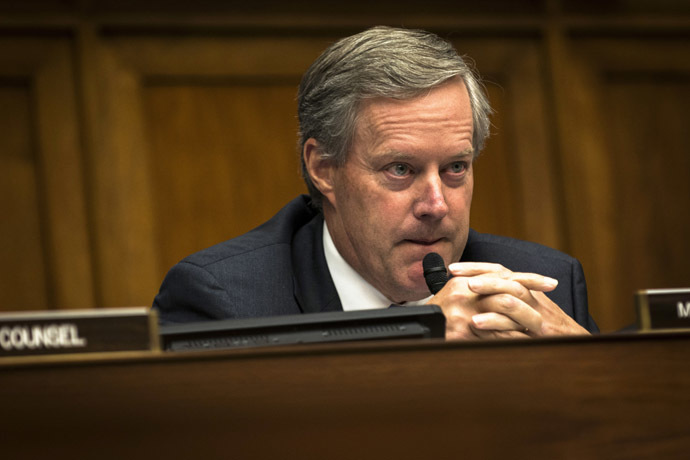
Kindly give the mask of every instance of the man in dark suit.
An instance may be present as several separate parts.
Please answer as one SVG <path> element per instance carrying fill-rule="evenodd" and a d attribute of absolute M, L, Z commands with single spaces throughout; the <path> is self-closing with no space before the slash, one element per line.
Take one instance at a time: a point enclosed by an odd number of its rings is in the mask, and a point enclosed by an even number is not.
<path fill-rule="evenodd" d="M 296 198 L 265 224 L 244 235 L 188 257 L 170 270 L 154 303 L 164 322 L 173 322 L 304 313 L 433 303 L 441 306 L 447 318 L 447 338 L 523 337 L 562 334 L 584 334 L 597 329 L 587 312 L 586 286 L 580 264 L 572 257 L 539 245 L 475 232 L 468 227 L 473 187 L 473 163 L 488 136 L 490 108 L 477 78 L 449 43 L 427 32 L 378 27 L 336 42 L 313 63 L 299 86 L 299 107 L 302 171 L 311 196 Z M 453 276 L 436 295 L 430 295 L 422 273 L 422 258 L 431 251 L 440 254 Z"/>

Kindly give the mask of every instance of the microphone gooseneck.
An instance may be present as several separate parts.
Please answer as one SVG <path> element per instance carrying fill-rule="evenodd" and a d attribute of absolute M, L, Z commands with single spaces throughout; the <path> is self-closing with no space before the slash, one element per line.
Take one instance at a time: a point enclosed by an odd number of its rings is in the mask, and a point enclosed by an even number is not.
<path fill-rule="evenodd" d="M 424 257 L 422 262 L 423 266 L 423 274 L 427 285 L 430 291 L 434 295 L 441 290 L 448 280 L 448 276 L 443 258 L 438 254 L 434 252 L 430 252 Z"/>

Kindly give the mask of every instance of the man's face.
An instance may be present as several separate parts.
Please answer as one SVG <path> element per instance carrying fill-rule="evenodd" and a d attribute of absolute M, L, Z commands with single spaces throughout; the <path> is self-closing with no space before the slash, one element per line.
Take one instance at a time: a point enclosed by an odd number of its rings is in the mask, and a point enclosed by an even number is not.
<path fill-rule="evenodd" d="M 459 260 L 467 240 L 473 187 L 472 114 L 468 95 L 463 82 L 454 79 L 432 90 L 427 94 L 410 100 L 376 99 L 365 101 L 360 108 L 360 115 L 352 145 L 345 164 L 331 169 L 331 189 L 325 193 L 324 215 L 336 247 L 348 263 L 370 283 L 392 301 L 399 302 L 422 299 L 430 294 L 423 277 L 422 259 L 429 252 L 438 252 L 447 264 Z"/>

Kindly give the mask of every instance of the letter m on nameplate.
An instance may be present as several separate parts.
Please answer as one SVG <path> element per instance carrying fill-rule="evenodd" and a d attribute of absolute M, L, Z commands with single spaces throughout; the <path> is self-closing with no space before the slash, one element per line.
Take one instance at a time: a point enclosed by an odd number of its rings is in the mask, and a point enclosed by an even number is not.
<path fill-rule="evenodd" d="M 690 301 L 686 302 L 682 302 L 680 301 L 678 302 L 677 303 L 677 314 L 679 318 L 689 318 L 690 316 Z"/>

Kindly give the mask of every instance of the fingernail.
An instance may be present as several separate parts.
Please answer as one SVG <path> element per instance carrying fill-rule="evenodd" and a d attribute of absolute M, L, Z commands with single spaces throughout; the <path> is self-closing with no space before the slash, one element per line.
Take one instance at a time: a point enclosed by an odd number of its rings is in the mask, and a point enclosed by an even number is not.
<path fill-rule="evenodd" d="M 448 265 L 448 268 L 449 270 L 458 271 L 461 269 L 462 265 L 461 263 L 452 263 Z"/>
<path fill-rule="evenodd" d="M 555 288 L 558 284 L 558 280 L 550 277 L 544 277 L 544 282 L 548 287 L 552 287 Z"/>

